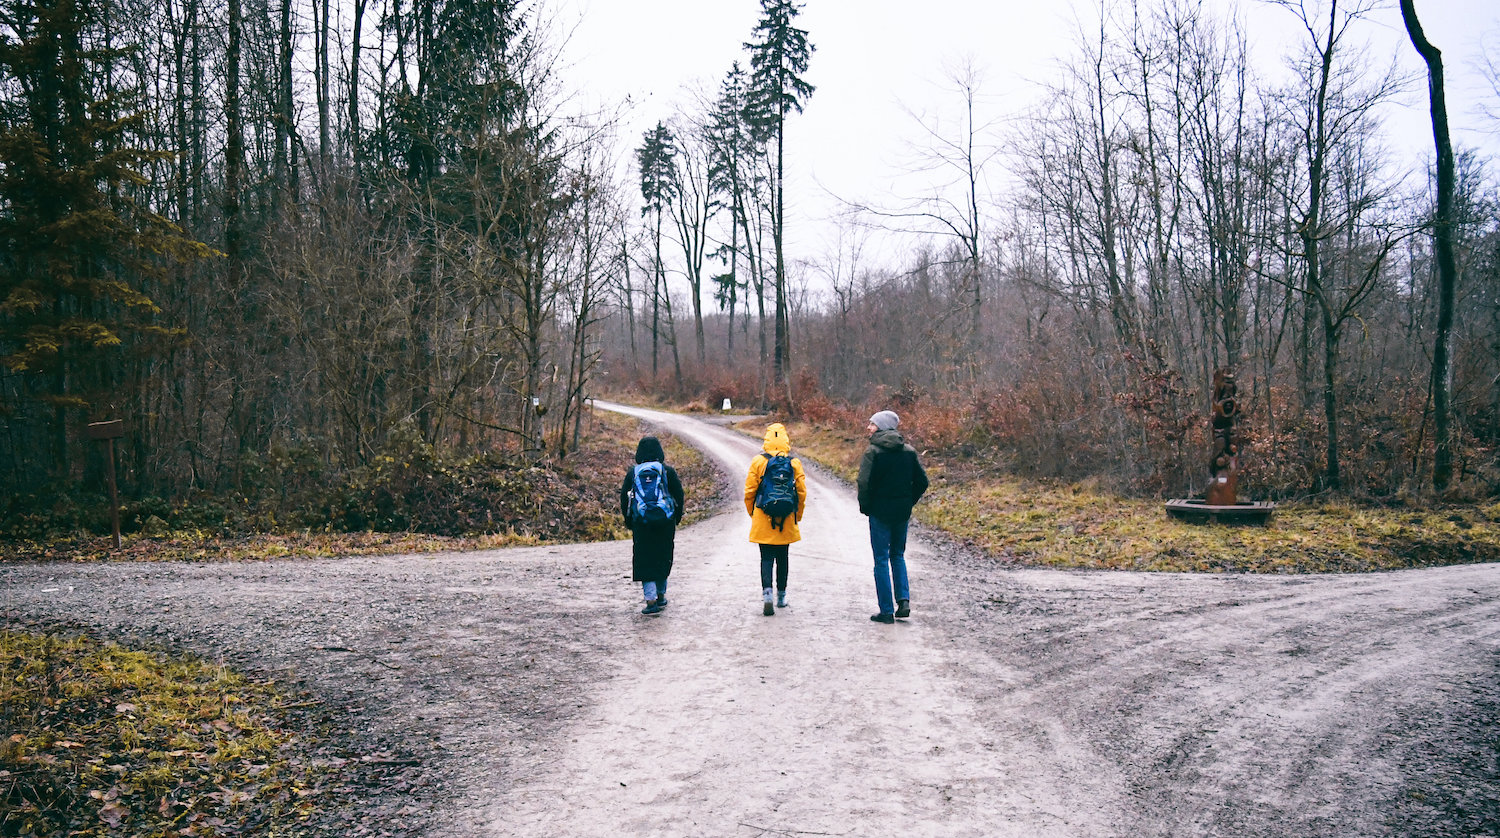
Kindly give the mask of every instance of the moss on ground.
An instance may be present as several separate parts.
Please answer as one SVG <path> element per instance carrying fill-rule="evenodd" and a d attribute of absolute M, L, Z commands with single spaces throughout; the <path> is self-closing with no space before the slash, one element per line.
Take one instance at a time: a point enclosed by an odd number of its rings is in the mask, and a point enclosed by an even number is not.
<path fill-rule="evenodd" d="M 80 637 L 0 628 L 0 731 L 0 834 L 11 836 L 143 836 L 294 835 L 313 812 L 317 784 L 307 761 L 293 759 L 300 740 L 286 728 L 282 698 L 272 685 L 250 680 L 226 669 L 194 658 L 154 655 Z"/>

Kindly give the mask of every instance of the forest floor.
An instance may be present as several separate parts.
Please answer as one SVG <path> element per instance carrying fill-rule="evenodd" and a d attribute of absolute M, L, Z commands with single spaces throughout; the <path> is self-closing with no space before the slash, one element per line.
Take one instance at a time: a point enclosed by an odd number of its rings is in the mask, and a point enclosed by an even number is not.
<path fill-rule="evenodd" d="M 866 835 L 1187 836 L 1500 835 L 1500 564 L 1358 574 L 1142 573 L 1019 567 L 920 528 L 910 548 L 914 618 L 891 626 L 874 625 L 866 532 L 847 485 L 814 466 L 803 541 L 793 547 L 789 609 L 761 617 L 755 555 L 734 490 L 758 440 L 687 418 L 632 410 L 701 449 L 724 476 L 710 516 L 680 531 L 669 607 L 660 617 L 641 616 L 626 542 L 534 546 L 461 553 L 240 562 L 11 562 L 0 565 L 0 620 L 30 631 L 81 631 L 137 648 L 187 652 L 274 683 L 289 714 L 272 726 L 305 737 L 285 747 L 316 763 L 289 835 Z"/>
<path fill-rule="evenodd" d="M 1381 506 L 1334 499 L 1278 504 L 1270 526 L 1196 525 L 1169 518 L 1160 499 L 1123 497 L 1083 484 L 1019 480 L 981 459 L 934 451 L 924 458 L 933 489 L 915 511 L 916 518 L 965 546 L 978 549 L 1004 565 L 1177 572 L 1320 573 L 1362 572 L 1500 561 L 1500 499 L 1469 505 Z M 832 428 L 793 422 L 787 425 L 795 448 L 852 484 L 865 443 L 861 429 Z M 758 422 L 744 422 L 744 431 L 758 436 Z"/>

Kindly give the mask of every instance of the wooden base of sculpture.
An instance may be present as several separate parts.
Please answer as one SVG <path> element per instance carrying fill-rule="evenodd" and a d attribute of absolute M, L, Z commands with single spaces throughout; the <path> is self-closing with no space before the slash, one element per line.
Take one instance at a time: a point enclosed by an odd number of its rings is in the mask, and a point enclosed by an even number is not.
<path fill-rule="evenodd" d="M 1215 504 L 1203 499 L 1173 499 L 1166 502 L 1165 507 L 1169 516 L 1189 523 L 1200 524 L 1217 523 L 1231 525 L 1264 525 L 1268 523 L 1275 509 L 1275 503 L 1242 501 L 1227 505 Z"/>
<path fill-rule="evenodd" d="M 1220 506 L 1233 506 L 1238 503 L 1237 494 L 1237 474 L 1232 467 L 1227 473 L 1216 476 L 1205 490 L 1205 499 L 1208 504 Z"/>

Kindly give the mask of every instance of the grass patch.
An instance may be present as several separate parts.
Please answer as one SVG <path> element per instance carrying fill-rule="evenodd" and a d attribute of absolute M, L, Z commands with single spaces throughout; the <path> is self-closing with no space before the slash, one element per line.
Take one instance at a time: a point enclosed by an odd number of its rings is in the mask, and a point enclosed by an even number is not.
<path fill-rule="evenodd" d="M 0 560 L 86 561 L 249 561 L 286 558 L 309 559 L 411 553 L 416 554 L 488 549 L 544 543 L 538 536 L 513 532 L 467 536 L 444 536 L 410 532 L 398 533 L 361 532 L 357 533 L 307 531 L 227 537 L 202 531 L 176 531 L 160 536 L 126 536 L 119 551 L 114 548 L 110 537 L 91 537 L 0 543 Z"/>
<path fill-rule="evenodd" d="M 642 435 L 648 433 L 656 435 L 662 441 L 667 461 L 677 472 L 683 486 L 686 510 L 681 526 L 686 526 L 712 516 L 726 499 L 727 480 L 715 463 L 698 450 L 671 434 L 643 426 Z M 634 446 L 621 468 L 615 485 L 617 489 L 624 475 L 624 467 L 634 462 Z M 621 537 L 629 537 L 629 532 L 621 525 Z"/>
<path fill-rule="evenodd" d="M 1279 505 L 1269 526 L 1192 525 L 1168 517 L 1160 500 L 1119 497 L 1084 484 L 1051 484 L 1010 479 L 985 464 L 943 456 L 940 452 L 923 455 L 933 486 L 916 511 L 916 519 L 1003 561 L 1035 566 L 1151 571 L 1293 573 L 1370 571 L 1500 561 L 1500 503 L 1420 509 L 1359 506 L 1344 502 Z M 853 483 L 866 441 L 861 429 L 834 429 L 787 422 L 794 450 Z M 738 425 L 745 433 L 760 436 L 765 420 Z"/>
<path fill-rule="evenodd" d="M 0 752 L 0 836 L 290 835 L 314 811 L 315 783 L 305 762 L 290 758 L 298 741 L 286 728 L 277 710 L 284 701 L 272 687 L 194 658 L 157 656 L 83 638 L 0 628 L 0 729 L 5 732 Z"/>
<path fill-rule="evenodd" d="M 1492 510 L 1472 509 L 1431 512 L 1359 508 L 1343 505 L 1284 505 L 1277 510 L 1269 526 L 1192 525 L 1167 517 L 1160 501 L 1122 498 L 1095 492 L 1081 485 L 1053 486 L 1006 481 L 984 480 L 937 486 L 920 507 L 918 518 L 992 554 L 1019 563 L 1058 567 L 1130 570 L 1289 573 L 1370 571 L 1500 560 L 1500 530 Z"/>

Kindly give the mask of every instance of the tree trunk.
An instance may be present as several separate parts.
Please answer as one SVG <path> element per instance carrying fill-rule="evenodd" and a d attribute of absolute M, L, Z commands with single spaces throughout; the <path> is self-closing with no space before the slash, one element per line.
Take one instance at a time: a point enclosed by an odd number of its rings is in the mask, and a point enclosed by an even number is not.
<path fill-rule="evenodd" d="M 1451 426 L 1451 397 L 1453 382 L 1452 339 L 1456 290 L 1458 275 L 1454 243 L 1454 212 L 1455 166 L 1446 110 L 1442 53 L 1426 39 L 1411 0 L 1401 0 L 1400 9 L 1411 41 L 1428 66 L 1430 109 L 1436 154 L 1436 178 L 1437 196 L 1434 229 L 1438 270 L 1438 313 L 1432 367 L 1432 381 L 1435 445 L 1432 480 L 1434 491 L 1445 492 L 1452 480 L 1453 434 Z"/>
<path fill-rule="evenodd" d="M 278 87 L 279 103 L 275 120 L 277 184 L 294 203 L 299 192 L 296 147 L 293 139 L 295 114 L 292 65 L 293 57 L 292 19 L 291 11 L 292 0 L 283 0 L 280 12 Z"/>
<path fill-rule="evenodd" d="M 316 44 L 317 103 L 319 118 L 319 160 L 325 167 L 330 157 L 331 66 L 330 55 L 330 0 L 321 0 L 321 13 L 317 28 Z M 321 176 L 326 177 L 326 171 Z"/>
<path fill-rule="evenodd" d="M 652 282 L 652 373 L 654 381 L 659 371 L 660 313 L 660 303 L 664 284 L 664 271 L 661 252 L 661 209 L 657 207 L 654 234 L 654 260 Z"/>
<path fill-rule="evenodd" d="M 361 172 L 360 125 L 359 100 L 363 18 L 366 10 L 367 0 L 355 0 L 353 21 L 351 34 L 350 61 L 348 84 L 348 137 L 349 153 L 356 175 Z"/>
<path fill-rule="evenodd" d="M 630 346 L 632 367 L 638 368 L 639 356 L 637 343 L 633 287 L 630 270 L 629 241 L 627 222 L 622 214 L 620 226 L 620 247 L 622 291 L 627 323 L 627 329 Z"/>
<path fill-rule="evenodd" d="M 1325 452 L 1326 461 L 1324 482 L 1327 488 L 1335 491 L 1341 488 L 1341 476 L 1339 434 L 1339 413 L 1336 387 L 1338 376 L 1339 348 L 1338 330 L 1331 311 L 1324 307 L 1322 318 L 1324 337 L 1324 352 L 1323 399 L 1325 419 L 1327 426 Z"/>
<path fill-rule="evenodd" d="M 792 390 L 790 378 L 790 343 L 786 293 L 786 282 L 784 252 L 784 138 L 785 112 L 783 108 L 776 133 L 777 145 L 776 195 L 773 222 L 773 241 L 775 253 L 775 338 L 773 372 L 773 381 L 782 385 L 786 396 L 786 410 L 793 410 Z"/>
<path fill-rule="evenodd" d="M 241 0 L 228 0 L 228 23 L 225 86 L 226 90 L 225 111 L 226 138 L 225 161 L 225 182 L 223 199 L 226 253 L 228 257 L 226 268 L 231 274 L 231 282 L 237 281 L 238 265 L 241 249 L 240 195 L 244 156 L 244 145 L 240 103 Z"/>

